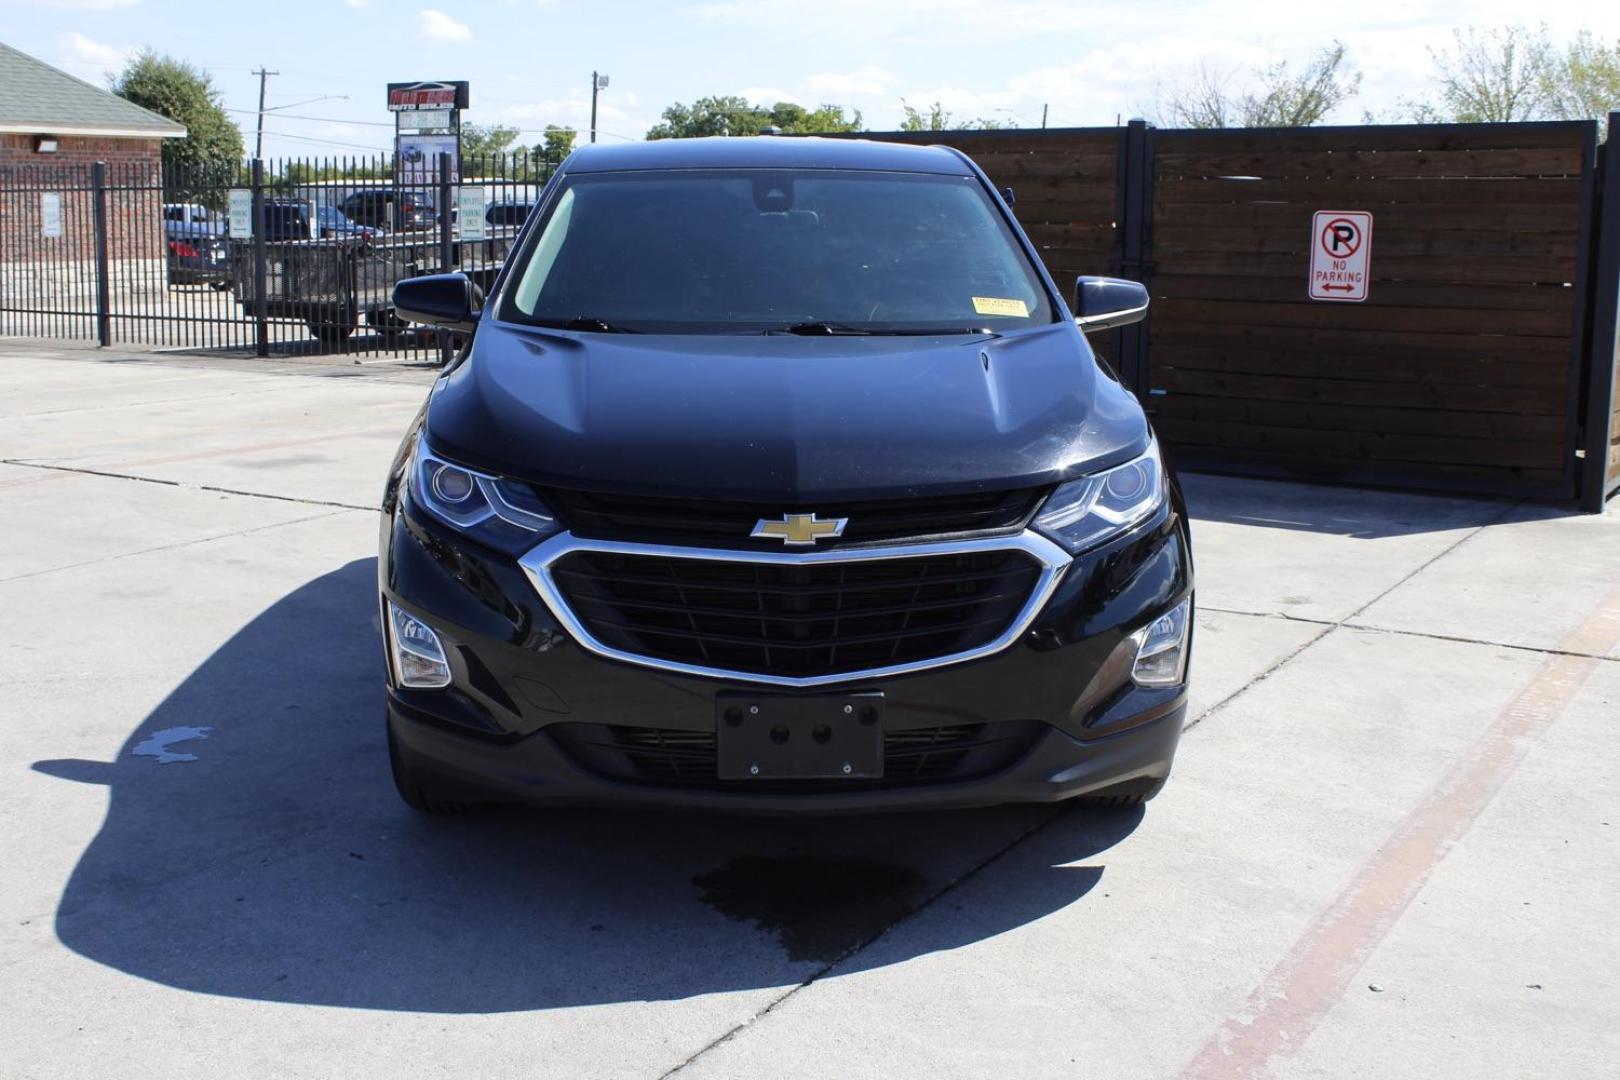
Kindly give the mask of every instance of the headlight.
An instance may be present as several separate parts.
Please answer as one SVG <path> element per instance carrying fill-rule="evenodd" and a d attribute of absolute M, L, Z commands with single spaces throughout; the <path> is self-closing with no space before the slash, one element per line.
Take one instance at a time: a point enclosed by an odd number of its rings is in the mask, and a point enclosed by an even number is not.
<path fill-rule="evenodd" d="M 1160 506 L 1165 496 L 1163 468 L 1156 440 L 1151 440 L 1145 454 L 1131 461 L 1106 471 L 1065 483 L 1049 496 L 1034 522 L 1036 529 L 1061 544 L 1072 554 L 1076 554 L 1136 525 L 1151 516 Z"/>
<path fill-rule="evenodd" d="M 423 438 L 419 437 L 409 469 L 410 494 L 415 503 L 435 518 L 487 544 L 511 552 L 525 550 L 539 540 L 558 531 L 559 526 L 548 508 L 528 486 L 503 478 L 484 474 L 438 457 Z"/>

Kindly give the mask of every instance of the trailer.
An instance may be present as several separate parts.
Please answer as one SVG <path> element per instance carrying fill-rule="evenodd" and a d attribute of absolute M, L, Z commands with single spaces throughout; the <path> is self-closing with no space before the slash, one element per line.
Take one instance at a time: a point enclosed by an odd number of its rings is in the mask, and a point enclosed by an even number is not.
<path fill-rule="evenodd" d="M 393 312 L 393 285 L 404 279 L 443 271 L 439 239 L 433 232 L 388 234 L 381 238 L 345 237 L 264 242 L 264 314 L 268 319 L 305 324 L 311 335 L 329 349 L 339 349 L 363 322 L 393 343 L 411 328 Z M 487 292 L 518 232 L 518 228 L 494 228 L 484 240 L 453 240 L 450 269 L 463 271 Z M 246 313 L 255 314 L 258 297 L 255 242 L 250 239 L 230 242 L 234 294 Z"/>

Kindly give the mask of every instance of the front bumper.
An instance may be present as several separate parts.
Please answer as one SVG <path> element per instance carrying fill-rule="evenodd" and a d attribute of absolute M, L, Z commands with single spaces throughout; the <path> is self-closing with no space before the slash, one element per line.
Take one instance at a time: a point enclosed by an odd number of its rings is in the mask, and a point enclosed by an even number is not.
<path fill-rule="evenodd" d="M 413 511 L 407 497 L 391 501 L 384 515 L 379 578 L 383 596 L 434 627 L 444 644 L 455 678 L 446 690 L 389 689 L 389 723 L 406 759 L 431 762 L 435 777 L 516 800 L 534 802 L 617 802 L 721 808 L 837 811 L 1055 801 L 1170 772 L 1185 710 L 1185 687 L 1154 690 L 1131 684 L 1127 636 L 1191 594 L 1192 574 L 1185 517 L 1178 496 L 1151 522 L 1070 564 L 1035 617 L 1011 644 L 983 658 L 926 670 L 804 689 L 773 687 L 771 693 L 883 692 L 886 732 L 1005 730 L 1000 754 L 970 754 L 955 772 L 793 785 L 650 775 L 627 767 L 628 757 L 581 752 L 580 730 L 653 730 L 702 741 L 716 731 L 715 694 L 761 688 L 746 683 L 622 662 L 583 648 L 545 604 L 517 561 L 470 542 Z"/>

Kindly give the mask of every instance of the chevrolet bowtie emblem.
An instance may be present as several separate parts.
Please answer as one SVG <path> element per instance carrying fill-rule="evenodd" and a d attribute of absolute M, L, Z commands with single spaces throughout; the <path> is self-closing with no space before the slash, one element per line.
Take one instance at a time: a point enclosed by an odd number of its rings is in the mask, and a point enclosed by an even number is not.
<path fill-rule="evenodd" d="M 780 538 L 786 546 L 811 546 L 823 538 L 835 538 L 841 536 L 848 522 L 848 518 L 820 519 L 814 513 L 804 514 L 785 514 L 781 520 L 760 519 L 750 534 L 752 538 Z"/>

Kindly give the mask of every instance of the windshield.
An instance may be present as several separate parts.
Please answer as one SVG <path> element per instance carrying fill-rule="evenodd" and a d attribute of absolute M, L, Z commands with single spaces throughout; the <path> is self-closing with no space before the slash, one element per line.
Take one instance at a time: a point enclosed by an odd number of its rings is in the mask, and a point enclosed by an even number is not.
<path fill-rule="evenodd" d="M 821 169 L 788 170 L 730 169 L 726 170 L 649 170 L 576 175 L 567 179 L 514 270 L 502 318 L 588 330 L 677 333 L 736 333 L 787 330 L 798 333 L 924 333 L 1014 329 L 1053 321 L 1052 308 L 1031 264 L 975 177 Z"/>

